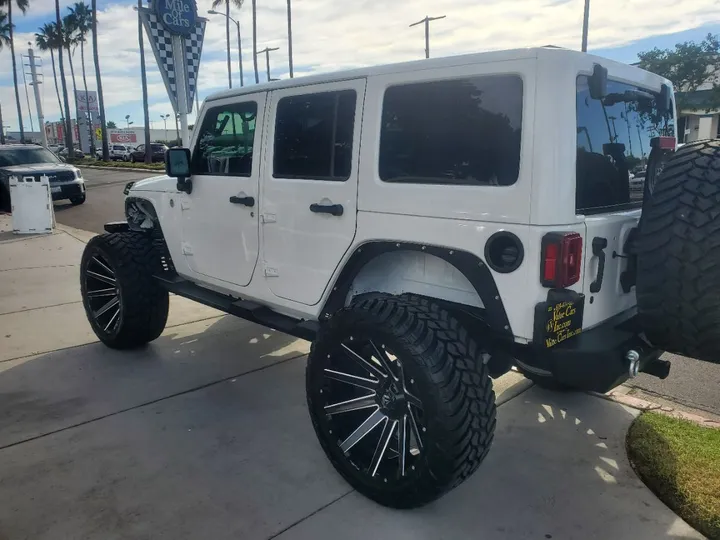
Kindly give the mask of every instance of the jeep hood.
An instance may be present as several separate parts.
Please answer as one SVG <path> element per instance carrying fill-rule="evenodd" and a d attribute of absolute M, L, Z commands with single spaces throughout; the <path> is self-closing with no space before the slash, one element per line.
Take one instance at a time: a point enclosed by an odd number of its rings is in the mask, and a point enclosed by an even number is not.
<path fill-rule="evenodd" d="M 170 186 L 175 186 L 176 180 L 165 175 L 160 175 L 137 181 L 133 184 L 131 190 L 134 191 L 151 191 L 160 192 L 167 191 Z"/>

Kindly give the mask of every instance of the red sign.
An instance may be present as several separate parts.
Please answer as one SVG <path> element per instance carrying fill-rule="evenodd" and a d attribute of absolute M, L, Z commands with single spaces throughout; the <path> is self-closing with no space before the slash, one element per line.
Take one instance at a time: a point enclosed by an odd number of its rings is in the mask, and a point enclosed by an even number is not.
<path fill-rule="evenodd" d="M 110 130 L 110 142 L 115 143 L 137 143 L 137 136 L 134 131 L 126 130 Z"/>

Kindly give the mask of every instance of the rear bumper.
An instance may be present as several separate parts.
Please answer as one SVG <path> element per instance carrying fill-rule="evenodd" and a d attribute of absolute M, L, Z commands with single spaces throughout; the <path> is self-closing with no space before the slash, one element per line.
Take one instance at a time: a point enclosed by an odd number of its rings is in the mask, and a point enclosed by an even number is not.
<path fill-rule="evenodd" d="M 549 349 L 541 349 L 534 347 L 525 347 L 516 356 L 523 369 L 547 376 L 551 375 L 560 383 L 577 389 L 604 393 L 621 384 L 631 377 L 631 363 L 628 357 L 630 351 L 635 351 L 639 358 L 639 370 L 643 371 L 658 360 L 663 351 L 653 348 L 643 337 L 639 327 L 635 309 L 610 319 L 601 325 L 571 338 Z"/>

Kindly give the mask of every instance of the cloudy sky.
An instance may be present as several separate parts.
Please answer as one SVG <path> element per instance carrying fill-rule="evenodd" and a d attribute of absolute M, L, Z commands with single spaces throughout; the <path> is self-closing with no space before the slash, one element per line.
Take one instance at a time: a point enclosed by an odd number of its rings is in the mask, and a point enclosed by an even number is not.
<path fill-rule="evenodd" d="M 409 24 L 428 15 L 447 15 L 446 19 L 433 23 L 431 29 L 431 54 L 436 56 L 549 44 L 578 49 L 580 44 L 583 0 L 360 0 L 353 2 L 334 0 L 293 0 L 293 39 L 295 75 L 332 71 L 366 65 L 381 64 L 422 58 L 424 45 L 423 26 L 408 28 Z M 720 3 L 716 0 L 695 0 L 680 4 L 675 0 L 594 0 L 590 20 L 589 49 L 604 56 L 628 62 L 636 60 L 636 52 L 657 46 L 666 47 L 688 39 L 700 40 L 707 32 L 720 33 Z M 108 119 L 123 127 L 128 113 L 136 126 L 143 124 L 140 82 L 137 19 L 134 3 L 98 0 L 99 51 Z M 288 77 L 286 0 L 258 0 L 258 48 L 280 47 L 271 57 L 272 78 Z M 223 17 L 209 15 L 200 72 L 199 91 L 201 100 L 213 92 L 227 87 L 224 21 Z M 31 7 L 25 15 L 15 15 L 17 55 L 27 54 L 27 41 L 33 41 L 36 28 L 55 18 L 53 0 L 30 0 Z M 162 128 L 161 114 L 172 112 L 161 76 L 146 40 L 151 120 L 155 128 Z M 10 50 L 6 47 L 0 53 L 0 100 L 5 125 L 14 131 L 18 125 L 13 89 Z M 60 119 L 49 54 L 41 53 L 45 83 L 41 87 L 46 121 Z M 252 80 L 250 0 L 240 10 L 233 8 L 232 15 L 240 20 L 243 39 L 243 59 L 246 84 Z M 231 27 L 234 86 L 239 84 L 235 30 Z M 88 89 L 95 89 L 91 53 L 86 50 Z M 30 124 L 24 91 L 21 87 L 24 126 L 28 131 Z M 198 0 L 198 13 L 205 14 L 211 7 L 211 0 Z M 74 56 L 77 80 L 80 86 L 80 50 Z M 259 58 L 261 81 L 265 79 L 263 58 Z M 62 15 L 72 2 L 61 0 Z M 31 93 L 32 113 L 37 130 L 37 120 Z M 67 88 L 72 88 L 66 61 Z"/>

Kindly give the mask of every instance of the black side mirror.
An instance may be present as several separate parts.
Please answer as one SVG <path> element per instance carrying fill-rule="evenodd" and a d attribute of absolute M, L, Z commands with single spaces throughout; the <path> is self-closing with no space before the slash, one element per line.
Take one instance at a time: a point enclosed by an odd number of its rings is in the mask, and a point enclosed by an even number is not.
<path fill-rule="evenodd" d="M 190 161 L 191 157 L 190 150 L 186 148 L 177 147 L 168 149 L 165 153 L 165 162 L 166 174 L 171 177 L 177 178 L 177 187 L 178 191 L 183 191 L 189 194 L 192 192 L 192 182 L 190 178 L 191 174 L 190 167 Z"/>
<path fill-rule="evenodd" d="M 664 114 L 671 110 L 672 104 L 671 94 L 670 87 L 666 84 L 662 84 L 660 93 L 657 99 L 657 107 L 659 114 Z"/>
<path fill-rule="evenodd" d="M 606 68 L 603 67 L 599 64 L 595 64 L 593 68 L 593 72 L 589 80 L 589 91 L 592 99 L 603 99 L 607 94 L 607 76 L 608 72 Z"/>

